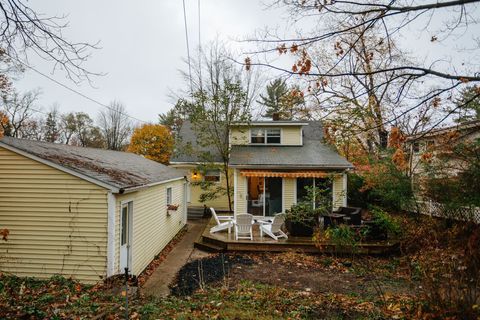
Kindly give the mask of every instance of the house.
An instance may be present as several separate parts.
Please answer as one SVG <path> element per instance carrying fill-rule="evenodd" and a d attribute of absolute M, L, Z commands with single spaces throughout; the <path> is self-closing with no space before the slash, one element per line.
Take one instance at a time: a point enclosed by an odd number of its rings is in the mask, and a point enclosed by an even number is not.
<path fill-rule="evenodd" d="M 176 149 L 170 160 L 170 166 L 182 170 L 190 182 L 188 187 L 187 198 L 189 209 L 203 211 L 204 205 L 215 208 L 220 211 L 229 211 L 229 201 L 226 192 L 226 177 L 222 170 L 222 158 L 217 149 L 212 146 L 202 146 L 197 141 L 195 131 L 191 122 L 187 120 L 182 123 L 177 139 Z M 210 182 L 212 188 L 217 188 L 224 191 L 217 192 L 215 196 L 205 202 L 201 202 L 201 195 L 206 191 L 202 189 L 201 182 Z M 233 180 L 233 173 L 229 172 L 229 178 Z"/>
<path fill-rule="evenodd" d="M 413 135 L 407 137 L 406 142 L 410 152 L 410 166 L 413 179 L 416 186 L 425 175 L 424 165 L 425 161 L 432 161 L 441 157 L 441 161 L 446 161 L 448 154 L 446 153 L 445 146 L 451 147 L 460 143 L 472 142 L 480 138 L 480 120 L 473 120 L 460 123 L 447 127 L 435 129 Z M 448 169 L 449 176 L 455 176 L 461 166 L 460 160 L 449 158 Z"/>
<path fill-rule="evenodd" d="M 231 128 L 229 135 L 231 148 L 229 168 L 233 177 L 233 206 L 235 214 L 248 212 L 257 215 L 269 216 L 289 209 L 292 205 L 305 198 L 307 192 L 305 188 L 311 186 L 322 186 L 331 190 L 334 209 L 347 205 L 347 171 L 354 167 L 330 147 L 322 143 L 323 133 L 321 123 L 317 121 L 310 122 L 298 121 L 254 121 L 247 123 L 238 123 Z M 197 171 L 195 158 L 180 156 L 171 160 L 172 166 L 189 168 L 191 178 L 203 175 Z M 197 190 L 191 189 L 190 204 L 197 204 Z M 196 148 L 192 139 L 193 132 L 188 129 L 190 143 Z M 208 207 L 216 204 L 205 202 Z M 179 130 L 182 138 L 185 131 Z M 221 174 L 218 183 L 222 182 Z M 186 126 L 192 126 L 187 121 Z"/>
<path fill-rule="evenodd" d="M 5 137 L 0 140 L 0 228 L 7 228 L 10 232 L 8 240 L 0 242 L 0 270 L 22 276 L 32 276 L 44 278 L 57 274 L 75 278 L 86 283 L 93 283 L 110 276 L 124 272 L 127 267 L 133 275 L 139 275 L 186 223 L 186 181 L 182 172 L 131 153 L 94 149 Z M 177 211 L 167 211 L 167 204 L 178 205 Z"/>

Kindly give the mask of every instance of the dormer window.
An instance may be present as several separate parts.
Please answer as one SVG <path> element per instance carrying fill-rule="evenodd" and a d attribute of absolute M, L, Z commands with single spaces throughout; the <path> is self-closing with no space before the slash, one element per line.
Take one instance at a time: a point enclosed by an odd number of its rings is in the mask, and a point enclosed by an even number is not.
<path fill-rule="evenodd" d="M 251 129 L 251 137 L 250 142 L 253 144 L 280 144 L 281 142 L 281 130 L 279 129 L 253 128 L 255 129 Z"/>

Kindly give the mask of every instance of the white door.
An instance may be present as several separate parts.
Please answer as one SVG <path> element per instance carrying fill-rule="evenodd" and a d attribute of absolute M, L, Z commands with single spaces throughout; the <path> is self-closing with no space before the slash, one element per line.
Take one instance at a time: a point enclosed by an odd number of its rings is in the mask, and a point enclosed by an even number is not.
<path fill-rule="evenodd" d="M 121 210 L 121 218 L 120 241 L 120 272 L 124 272 L 125 268 L 129 268 L 131 273 L 131 250 L 132 228 L 132 202 L 122 204 Z"/>

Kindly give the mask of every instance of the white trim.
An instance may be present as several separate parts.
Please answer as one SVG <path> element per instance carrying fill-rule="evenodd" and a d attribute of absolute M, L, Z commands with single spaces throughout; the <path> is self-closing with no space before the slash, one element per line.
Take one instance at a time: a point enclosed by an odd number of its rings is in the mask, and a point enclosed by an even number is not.
<path fill-rule="evenodd" d="M 115 248 L 116 218 L 116 199 L 112 192 L 108 192 L 107 196 L 108 210 L 108 218 L 107 222 L 108 225 L 107 230 L 108 234 L 107 251 L 107 277 L 111 277 L 115 274 L 115 270 L 114 270 L 116 258 L 115 254 L 116 252 Z"/>
<path fill-rule="evenodd" d="M 186 167 L 199 165 L 204 163 L 206 162 L 179 162 L 172 161 L 169 165 L 170 167 L 179 166 Z M 222 163 L 220 162 L 210 162 L 216 165 L 222 165 Z"/>
<path fill-rule="evenodd" d="M 129 272 L 133 275 L 133 252 L 134 236 L 133 232 L 134 218 L 133 213 L 134 215 L 134 200 L 130 198 L 131 199 L 124 200 L 120 202 L 120 239 L 119 246 L 121 246 L 121 240 L 122 232 L 121 227 L 122 229 L 121 211 L 123 210 L 123 206 L 127 204 L 128 210 L 128 233 L 129 239 L 126 241 L 130 240 L 130 246 L 127 259 L 127 264 L 129 268 Z M 123 270 L 119 270 L 119 273 L 125 272 Z M 119 268 L 120 266 L 120 260 L 119 262 Z M 130 202 L 132 204 L 129 206 Z"/>
<path fill-rule="evenodd" d="M 297 181 L 298 177 L 297 176 L 294 180 L 294 199 L 293 204 L 297 204 Z"/>
<path fill-rule="evenodd" d="M 76 171 L 57 164 L 51 161 L 42 158 L 17 148 L 4 143 L 0 141 L 0 146 L 11 151 L 46 165 L 74 176 L 99 186 L 107 189 L 115 193 L 119 193 L 119 188 L 115 187 L 96 179 L 82 173 Z"/>
<path fill-rule="evenodd" d="M 278 120 L 280 121 L 276 121 L 262 122 L 263 121 L 255 122 L 255 121 L 248 123 L 237 123 L 232 125 L 233 127 L 242 126 L 251 126 L 249 127 L 256 126 L 305 126 L 309 124 L 308 122 L 296 122 L 286 121 Z"/>
<path fill-rule="evenodd" d="M 343 188 L 342 193 L 343 191 L 343 202 L 342 200 L 343 207 L 347 207 L 347 197 L 348 189 L 347 191 L 348 182 L 347 180 L 348 178 L 346 173 L 343 173 Z"/>
<path fill-rule="evenodd" d="M 237 199 L 238 193 L 237 195 L 238 186 L 237 169 L 234 169 L 234 205 L 233 203 L 234 211 L 234 217 L 235 217 L 238 210 L 237 209 L 237 203 L 238 203 Z"/>

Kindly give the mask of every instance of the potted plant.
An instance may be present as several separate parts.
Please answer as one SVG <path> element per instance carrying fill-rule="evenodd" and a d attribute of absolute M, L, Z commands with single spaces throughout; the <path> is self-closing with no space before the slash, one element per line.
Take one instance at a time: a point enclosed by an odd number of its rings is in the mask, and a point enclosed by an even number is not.
<path fill-rule="evenodd" d="M 313 236 L 314 229 L 319 226 L 319 216 L 330 213 L 332 208 L 331 195 L 328 189 L 321 189 L 317 187 L 306 187 L 307 195 L 304 200 L 294 205 L 288 210 L 286 210 L 285 223 L 287 229 L 292 236 L 306 236 L 308 237 Z"/>
<path fill-rule="evenodd" d="M 301 202 L 294 205 L 289 209 L 285 211 L 285 225 L 290 235 L 295 236 L 303 236 L 308 237 L 313 236 L 314 228 L 318 226 L 318 222 L 319 216 L 318 212 L 313 208 L 312 204 L 305 202 Z"/>
<path fill-rule="evenodd" d="M 172 204 L 168 204 L 167 207 L 167 216 L 171 216 L 173 214 L 178 210 L 179 207 L 178 203 L 177 205 Z"/>

